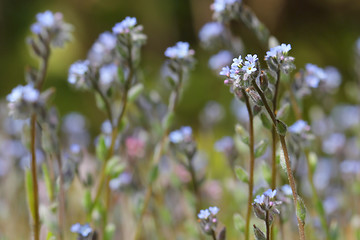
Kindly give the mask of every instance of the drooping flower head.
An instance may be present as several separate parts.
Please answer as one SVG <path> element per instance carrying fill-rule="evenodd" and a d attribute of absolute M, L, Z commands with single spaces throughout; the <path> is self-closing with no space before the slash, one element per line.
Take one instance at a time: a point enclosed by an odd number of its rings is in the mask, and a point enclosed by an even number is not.
<path fill-rule="evenodd" d="M 276 72 L 279 70 L 284 73 L 288 73 L 295 69 L 295 65 L 293 63 L 295 59 L 292 57 L 288 55 L 288 54 L 291 49 L 291 45 L 289 44 L 284 44 L 284 43 L 280 45 L 272 48 L 266 53 L 265 59 L 270 70 Z"/>
<path fill-rule="evenodd" d="M 114 35 L 115 34 L 119 39 L 119 41 L 120 45 L 124 45 L 127 47 L 131 46 L 130 45 L 139 47 L 143 45 L 146 41 L 146 36 L 143 32 L 143 26 L 141 25 L 137 25 L 137 20 L 135 17 L 131 17 L 127 16 L 124 20 L 116 24 L 115 25 L 112 29 Z"/>
<path fill-rule="evenodd" d="M 201 42 L 201 44 L 205 47 L 210 48 L 218 42 L 221 38 L 224 28 L 223 24 L 222 24 L 218 22 L 209 22 L 204 25 L 199 32 L 199 38 Z"/>
<path fill-rule="evenodd" d="M 24 86 L 22 85 L 18 85 L 18 86 L 14 88 L 10 94 L 8 94 L 6 98 L 8 102 L 9 114 L 14 117 L 23 119 L 27 118 L 35 111 L 37 107 L 40 103 L 40 94 L 39 90 L 35 89 L 33 85 L 29 84 Z"/>
<path fill-rule="evenodd" d="M 208 218 L 211 214 L 209 210 L 207 209 L 203 210 L 200 210 L 200 214 L 199 212 L 198 217 L 200 219 L 208 219 Z"/>
<path fill-rule="evenodd" d="M 242 1 L 240 0 L 214 0 L 214 2 L 211 6 L 211 9 L 214 11 L 213 16 L 214 19 L 220 21 L 227 21 L 235 18 L 237 13 L 239 13 L 239 9 Z"/>
<path fill-rule="evenodd" d="M 317 88 L 319 85 L 320 81 L 321 81 L 325 80 L 326 76 L 325 71 L 321 68 L 314 64 L 308 63 L 305 67 L 305 81 L 309 87 L 313 88 Z"/>
<path fill-rule="evenodd" d="M 89 84 L 88 81 L 88 75 L 87 75 L 89 71 L 89 61 L 87 60 L 83 61 L 78 61 L 71 65 L 69 69 L 68 76 L 68 82 L 73 85 L 77 88 L 87 88 Z"/>
<path fill-rule="evenodd" d="M 165 56 L 170 58 L 173 59 L 184 59 L 192 57 L 194 54 L 195 53 L 193 49 L 190 49 L 189 43 L 179 41 L 181 42 L 176 43 L 176 45 L 172 47 L 168 47 L 165 52 Z"/>
<path fill-rule="evenodd" d="M 183 126 L 185 127 L 182 127 L 178 130 L 176 130 L 170 133 L 169 136 L 170 142 L 175 143 L 173 144 L 178 144 L 184 142 L 188 142 L 192 140 L 192 131 L 191 127 L 187 126 Z"/>
<path fill-rule="evenodd" d="M 92 232 L 93 231 L 89 224 L 80 225 L 82 224 L 79 223 L 75 223 L 77 224 L 73 224 L 70 229 L 71 232 L 79 234 L 79 236 L 84 237 L 88 237 Z"/>
<path fill-rule="evenodd" d="M 55 47 L 63 47 L 64 43 L 70 40 L 71 36 L 72 26 L 69 24 L 64 22 L 62 13 L 54 13 L 48 10 L 42 13 L 38 13 L 36 16 L 37 22 L 31 25 L 31 31 L 37 35 L 41 35 L 43 39 L 47 40 Z"/>
<path fill-rule="evenodd" d="M 211 234 L 216 228 L 218 220 L 217 221 L 217 216 L 216 216 L 220 209 L 218 207 L 214 206 L 213 207 L 209 207 L 209 208 L 204 210 L 200 210 L 200 212 L 198 215 L 199 220 L 201 228 L 206 234 Z"/>
<path fill-rule="evenodd" d="M 137 19 L 135 17 L 131 17 L 127 16 L 124 20 L 116 24 L 115 25 L 112 30 L 114 34 L 120 34 L 129 33 L 134 27 L 137 23 Z"/>
<path fill-rule="evenodd" d="M 117 43 L 117 40 L 115 35 L 109 32 L 105 32 L 100 34 L 98 38 L 92 46 L 88 53 L 88 58 L 90 65 L 91 66 L 97 68 L 101 67 L 103 65 L 108 64 L 114 61 L 115 55 L 115 51 Z"/>

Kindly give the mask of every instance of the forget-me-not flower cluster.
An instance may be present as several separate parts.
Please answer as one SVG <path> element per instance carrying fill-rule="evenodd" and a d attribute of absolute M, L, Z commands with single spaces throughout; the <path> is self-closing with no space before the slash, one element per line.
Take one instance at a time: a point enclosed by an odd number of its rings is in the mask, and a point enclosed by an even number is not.
<path fill-rule="evenodd" d="M 63 47 L 64 43 L 70 40 L 71 36 L 72 26 L 69 24 L 64 22 L 62 13 L 58 12 L 54 13 L 48 10 L 42 13 L 38 13 L 36 16 L 37 22 L 31 25 L 31 31 L 37 35 L 41 35 L 41 37 L 56 47 Z"/>

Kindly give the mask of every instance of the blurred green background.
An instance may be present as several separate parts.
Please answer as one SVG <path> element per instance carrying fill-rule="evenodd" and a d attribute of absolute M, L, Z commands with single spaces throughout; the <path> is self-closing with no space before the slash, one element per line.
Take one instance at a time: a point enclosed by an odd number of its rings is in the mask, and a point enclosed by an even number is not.
<path fill-rule="evenodd" d="M 160 90 L 165 88 L 159 79 L 164 50 L 178 41 L 189 41 L 195 50 L 198 61 L 184 94 L 178 112 L 179 122 L 196 126 L 198 122 L 197 114 L 208 100 L 217 100 L 227 107 L 232 97 L 228 92 L 228 88 L 223 86 L 221 79 L 208 69 L 207 62 L 210 53 L 199 48 L 198 31 L 205 23 L 211 20 L 210 0 L 135 0 L 131 1 L 91 0 L 63 0 L 59 1 L 31 0 L 1 0 L 0 5 L 0 50 L 1 54 L 0 65 L 0 96 L 4 97 L 15 85 L 24 83 L 24 65 L 29 64 L 36 65 L 29 52 L 25 40 L 30 33 L 29 27 L 35 20 L 36 13 L 49 10 L 62 12 L 66 21 L 74 25 L 74 40 L 63 49 L 56 49 L 52 54 L 47 84 L 57 87 L 55 102 L 62 115 L 70 111 L 81 111 L 97 126 L 102 119 L 97 116 L 102 116 L 94 106 L 94 99 L 90 94 L 74 91 L 67 83 L 67 69 L 76 60 L 86 58 L 87 51 L 100 33 L 109 30 L 126 16 L 136 16 L 148 36 L 148 40 L 143 52 L 142 66 L 144 70 L 145 82 L 147 87 Z M 329 65 L 338 67 L 345 81 L 354 80 L 353 67 L 353 55 L 354 43 L 360 35 L 360 0 L 251 0 L 246 2 L 277 38 L 280 42 L 291 43 L 293 49 L 291 53 L 296 59 L 296 64 L 299 69 L 308 61 L 323 67 Z M 262 57 L 267 49 L 261 49 L 259 43 L 252 33 L 244 25 L 235 25 L 245 44 L 245 53 L 256 53 Z M 230 132 L 232 124 L 226 124 Z M 97 127 L 91 131 L 99 131 Z"/>

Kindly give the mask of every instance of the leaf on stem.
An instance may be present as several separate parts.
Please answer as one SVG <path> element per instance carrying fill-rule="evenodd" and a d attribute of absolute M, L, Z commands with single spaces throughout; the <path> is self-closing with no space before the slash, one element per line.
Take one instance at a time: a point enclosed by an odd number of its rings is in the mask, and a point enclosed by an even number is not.
<path fill-rule="evenodd" d="M 266 151 L 268 146 L 268 141 L 266 140 L 262 140 L 256 145 L 255 150 L 255 158 L 261 157 Z"/>
<path fill-rule="evenodd" d="M 244 219 L 240 214 L 236 213 L 233 216 L 233 220 L 235 229 L 243 233 L 245 232 L 245 221 Z"/>
<path fill-rule="evenodd" d="M 247 171 L 240 166 L 236 166 L 235 168 L 235 172 L 238 179 L 243 182 L 246 183 L 248 183 L 249 178 L 248 175 Z"/>

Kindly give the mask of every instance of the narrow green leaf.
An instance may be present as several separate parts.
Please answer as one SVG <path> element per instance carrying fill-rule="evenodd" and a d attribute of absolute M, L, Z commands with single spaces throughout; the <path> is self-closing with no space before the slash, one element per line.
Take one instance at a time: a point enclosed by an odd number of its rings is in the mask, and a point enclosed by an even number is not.
<path fill-rule="evenodd" d="M 318 161 L 317 154 L 313 152 L 311 152 L 308 154 L 309 162 L 309 166 L 312 173 L 314 173 L 314 172 L 316 169 Z"/>
<path fill-rule="evenodd" d="M 254 233 L 255 237 L 256 240 L 266 240 L 265 234 L 258 228 L 257 229 L 256 225 L 253 225 L 254 229 Z"/>
<path fill-rule="evenodd" d="M 243 182 L 246 183 L 248 183 L 249 178 L 248 175 L 247 171 L 240 166 L 236 166 L 235 168 L 235 172 L 238 179 Z"/>
<path fill-rule="evenodd" d="M 257 145 L 255 148 L 255 158 L 261 157 L 266 151 L 268 146 L 268 141 L 264 140 L 261 140 Z"/>
<path fill-rule="evenodd" d="M 104 110 L 106 109 L 104 101 L 102 98 L 99 93 L 96 93 L 95 95 L 95 99 L 96 105 L 99 109 Z"/>
<path fill-rule="evenodd" d="M 44 162 L 42 165 L 42 168 L 44 179 L 45 184 L 49 200 L 52 201 L 54 196 L 53 193 L 53 187 L 49 172 L 46 164 Z"/>
<path fill-rule="evenodd" d="M 113 157 L 109 159 L 106 165 L 105 170 L 106 175 L 110 176 L 112 178 L 116 177 L 125 170 L 125 165 L 122 161 L 121 163 L 121 158 L 118 156 L 113 156 Z"/>
<path fill-rule="evenodd" d="M 286 135 L 287 129 L 287 125 L 283 122 L 281 120 L 277 119 L 276 122 L 276 128 L 279 135 L 284 136 Z"/>
<path fill-rule="evenodd" d="M 261 113 L 260 116 L 260 118 L 264 127 L 270 130 L 271 130 L 273 125 L 272 123 L 265 113 Z"/>
<path fill-rule="evenodd" d="M 169 112 L 164 118 L 162 124 L 164 130 L 169 129 L 170 129 L 170 128 L 172 125 L 174 121 L 175 115 L 173 112 Z"/>
<path fill-rule="evenodd" d="M 99 160 L 103 160 L 104 161 L 106 157 L 107 153 L 107 149 L 105 141 L 105 139 L 104 135 L 101 134 L 98 139 L 98 141 L 96 147 L 96 155 Z"/>
<path fill-rule="evenodd" d="M 34 200 L 34 195 L 33 184 L 31 171 L 28 169 L 26 170 L 25 171 L 25 181 L 27 197 L 28 205 L 30 213 L 32 217 L 32 219 L 35 219 L 35 215 Z"/>
<path fill-rule="evenodd" d="M 154 165 L 156 166 L 153 166 L 150 172 L 149 179 L 150 182 L 152 183 L 157 179 L 158 175 L 158 165 Z"/>
<path fill-rule="evenodd" d="M 122 68 L 120 67 L 118 67 L 118 76 L 119 82 L 123 84 L 125 81 L 124 73 Z"/>
<path fill-rule="evenodd" d="M 91 208 L 92 203 L 91 192 L 89 189 L 86 189 L 86 190 L 83 197 L 83 204 L 86 212 L 89 212 Z"/>
<path fill-rule="evenodd" d="M 281 106 L 281 107 L 277 112 L 277 117 L 281 119 L 287 118 L 288 114 L 289 116 L 290 109 L 290 105 L 287 101 L 286 103 Z"/>
<path fill-rule="evenodd" d="M 297 217 L 301 220 L 302 224 L 305 225 L 306 213 L 306 208 L 305 204 L 303 200 L 300 196 L 297 196 L 297 200 L 296 213 Z"/>
<path fill-rule="evenodd" d="M 144 88 L 143 84 L 141 83 L 139 83 L 137 84 L 132 87 L 131 88 L 128 93 L 128 102 L 132 102 L 136 100 L 139 95 L 143 92 Z"/>
<path fill-rule="evenodd" d="M 49 231 L 47 235 L 46 240 L 56 240 L 56 239 L 55 235 L 51 232 Z"/>
<path fill-rule="evenodd" d="M 112 240 L 114 236 L 116 228 L 114 224 L 112 223 L 110 223 L 106 225 L 105 232 L 104 240 Z"/>
<path fill-rule="evenodd" d="M 236 213 L 233 216 L 233 220 L 235 229 L 240 232 L 244 233 L 245 231 L 245 220 L 240 214 Z"/>

